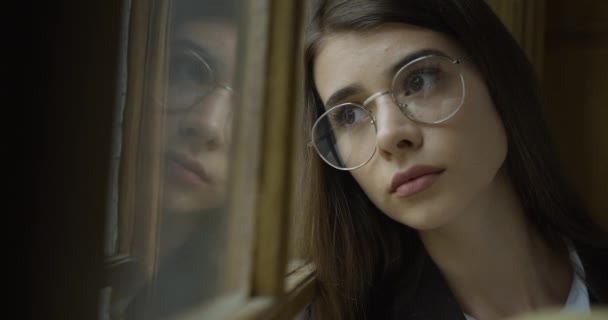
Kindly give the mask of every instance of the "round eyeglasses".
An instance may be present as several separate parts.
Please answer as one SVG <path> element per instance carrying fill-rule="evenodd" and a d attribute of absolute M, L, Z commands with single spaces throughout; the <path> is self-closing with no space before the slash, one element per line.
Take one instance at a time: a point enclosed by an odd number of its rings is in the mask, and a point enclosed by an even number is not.
<path fill-rule="evenodd" d="M 191 49 L 186 50 L 179 50 L 170 56 L 169 65 L 169 71 L 168 88 L 166 100 L 166 108 L 172 110 L 186 109 L 198 103 L 217 88 L 222 88 L 230 93 L 234 92 L 233 88 L 227 85 L 218 83 L 214 70 L 206 60 L 199 53 Z"/>
<path fill-rule="evenodd" d="M 410 119 L 416 122 L 426 124 L 436 124 L 446 121 L 459 111 L 463 104 L 465 96 L 465 81 L 460 69 L 463 60 L 457 60 L 441 55 L 428 55 L 416 59 L 405 65 L 396 72 L 392 81 L 391 90 L 376 93 L 371 96 L 361 105 L 354 103 L 343 103 L 330 108 L 320 116 L 313 126 L 311 134 L 312 139 L 309 145 L 313 146 L 321 158 L 332 167 L 341 170 L 354 170 L 368 163 L 375 154 L 377 144 L 376 140 L 377 126 L 376 121 L 368 105 L 377 98 L 384 95 L 390 94 L 401 112 Z"/>

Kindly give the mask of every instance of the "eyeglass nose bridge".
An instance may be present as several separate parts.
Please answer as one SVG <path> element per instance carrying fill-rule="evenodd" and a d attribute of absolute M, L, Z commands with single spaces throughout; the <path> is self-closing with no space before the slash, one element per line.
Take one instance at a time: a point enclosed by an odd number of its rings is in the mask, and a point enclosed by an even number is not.
<path fill-rule="evenodd" d="M 362 106 L 365 108 L 367 108 L 368 103 L 369 104 L 376 99 L 380 97 L 391 93 L 391 91 L 389 90 L 384 91 L 378 92 L 373 94 L 363 102 Z"/>
<path fill-rule="evenodd" d="M 216 90 L 221 90 L 225 91 L 229 95 L 235 94 L 235 90 L 232 86 L 217 82 L 211 87 L 211 88 L 207 90 L 202 94 L 197 97 L 195 101 L 187 106 L 181 107 L 171 107 L 164 103 L 166 109 L 172 112 L 180 112 L 187 111 L 191 110 L 205 99 L 213 94 Z M 159 105 L 163 105 L 160 100 L 155 97 L 154 99 Z"/>
<path fill-rule="evenodd" d="M 385 95 L 390 94 L 393 99 L 393 100 L 403 115 L 409 118 L 411 118 L 410 117 L 406 111 L 407 105 L 408 104 L 402 104 L 396 101 L 392 95 L 392 91 L 390 90 L 385 90 L 387 91 L 383 91 L 372 94 L 370 97 L 365 100 L 363 104 L 363 108 L 367 109 L 367 105 L 378 98 Z"/>
<path fill-rule="evenodd" d="M 226 85 L 221 83 L 217 83 L 216 86 L 219 88 L 223 89 L 228 92 L 228 93 L 233 94 L 235 90 L 234 89 L 232 86 Z"/>

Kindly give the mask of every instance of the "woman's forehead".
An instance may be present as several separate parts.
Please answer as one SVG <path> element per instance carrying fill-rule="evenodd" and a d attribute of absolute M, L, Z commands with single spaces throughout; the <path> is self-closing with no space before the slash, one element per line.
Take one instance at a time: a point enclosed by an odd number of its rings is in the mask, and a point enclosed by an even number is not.
<path fill-rule="evenodd" d="M 197 44 L 202 47 L 210 47 L 223 53 L 235 51 L 237 42 L 237 26 L 231 23 L 224 21 L 218 21 L 210 20 L 208 21 L 191 21 L 181 24 L 177 29 L 175 35 L 176 40 L 187 40 Z"/>
<path fill-rule="evenodd" d="M 322 38 L 316 52 L 315 65 L 323 64 L 334 65 L 336 61 L 353 60 L 364 60 L 391 63 L 385 59 L 395 56 L 399 57 L 423 49 L 433 49 L 445 52 L 450 55 L 457 55 L 461 51 L 455 43 L 448 37 L 438 32 L 412 25 L 395 23 L 381 25 L 373 30 L 336 32 L 327 35 Z"/>
<path fill-rule="evenodd" d="M 221 69 L 225 71 L 226 75 L 233 75 L 236 63 L 238 39 L 237 28 L 234 24 L 226 21 L 218 21 L 211 20 L 207 21 L 191 21 L 184 23 L 177 28 L 173 41 L 176 43 L 186 43 L 198 50 L 205 52 L 206 57 L 221 63 Z"/>
<path fill-rule="evenodd" d="M 461 55 L 462 50 L 448 37 L 438 32 L 412 25 L 392 23 L 382 25 L 372 30 L 364 31 L 357 31 L 337 32 L 324 36 L 317 50 L 313 68 L 315 82 L 322 98 L 326 98 L 328 94 L 342 87 L 347 86 L 359 79 L 364 78 L 379 80 L 393 77 L 390 73 L 391 68 L 405 57 L 421 50 L 434 50 L 442 52 L 449 56 L 454 57 Z"/>

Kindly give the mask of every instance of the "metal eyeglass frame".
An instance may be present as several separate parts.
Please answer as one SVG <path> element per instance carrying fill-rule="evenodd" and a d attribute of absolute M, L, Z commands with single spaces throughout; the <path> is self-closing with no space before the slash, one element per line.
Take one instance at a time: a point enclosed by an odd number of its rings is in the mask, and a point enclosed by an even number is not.
<path fill-rule="evenodd" d="M 212 85 L 198 96 L 193 103 L 187 106 L 175 107 L 177 106 L 170 106 L 168 103 L 164 105 L 166 110 L 173 111 L 186 110 L 191 108 L 199 103 L 212 92 L 216 89 L 219 88 L 226 90 L 228 93 L 232 94 L 235 92 L 234 88 L 226 84 L 221 83 L 216 80 L 215 72 L 214 71 L 206 60 L 197 52 L 194 50 L 190 49 L 186 52 L 192 55 L 201 62 L 204 67 L 209 71 L 211 78 Z"/>
<path fill-rule="evenodd" d="M 453 117 L 463 106 L 465 97 L 465 79 L 461 72 L 459 71 L 462 84 L 462 96 L 460 104 L 451 114 L 442 119 L 431 122 L 427 122 L 416 119 L 407 112 L 407 105 L 398 102 L 394 94 L 395 83 L 399 74 L 404 70 L 413 65 L 423 60 L 435 57 L 443 58 L 449 60 L 452 64 L 459 65 L 463 64 L 466 59 L 454 59 L 446 55 L 436 54 L 429 54 L 413 60 L 402 67 L 397 71 L 393 77 L 391 84 L 391 90 L 381 91 L 373 94 L 364 101 L 362 105 L 356 103 L 346 102 L 332 107 L 324 112 L 315 122 L 311 130 L 311 140 L 307 143 L 308 147 L 314 147 L 317 153 L 321 159 L 333 168 L 344 171 L 349 171 L 357 169 L 368 163 L 374 156 L 377 149 L 377 144 L 368 160 L 361 164 L 350 168 L 343 168 L 335 166 L 323 157 L 316 144 L 314 134 L 316 128 L 322 118 L 333 110 L 344 106 L 345 105 L 354 105 L 359 107 L 365 111 L 370 117 L 375 132 L 377 133 L 377 127 L 376 120 L 372 113 L 367 109 L 367 105 L 379 97 L 390 94 L 393 100 L 400 110 L 406 117 L 415 122 L 425 124 L 438 124 L 446 121 Z"/>

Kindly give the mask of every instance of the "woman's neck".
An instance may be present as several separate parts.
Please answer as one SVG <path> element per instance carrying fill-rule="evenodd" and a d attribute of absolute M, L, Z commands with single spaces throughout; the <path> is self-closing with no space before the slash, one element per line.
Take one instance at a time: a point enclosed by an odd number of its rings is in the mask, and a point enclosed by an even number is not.
<path fill-rule="evenodd" d="M 554 252 L 528 223 L 518 198 L 506 174 L 502 172 L 495 179 L 494 185 L 477 199 L 466 212 L 458 216 L 458 220 L 434 230 L 419 231 L 420 237 L 427 251 L 442 273 L 463 311 L 479 320 L 497 319 L 548 306 L 562 305 L 566 300 L 572 279 L 572 271 L 567 255 Z"/>
<path fill-rule="evenodd" d="M 165 212 L 161 219 L 160 238 L 160 260 L 163 261 L 172 255 L 180 247 L 193 236 L 194 233 L 203 233 L 208 235 L 212 238 L 223 230 L 222 221 L 223 213 L 221 209 L 209 209 L 204 211 L 185 213 Z"/>

